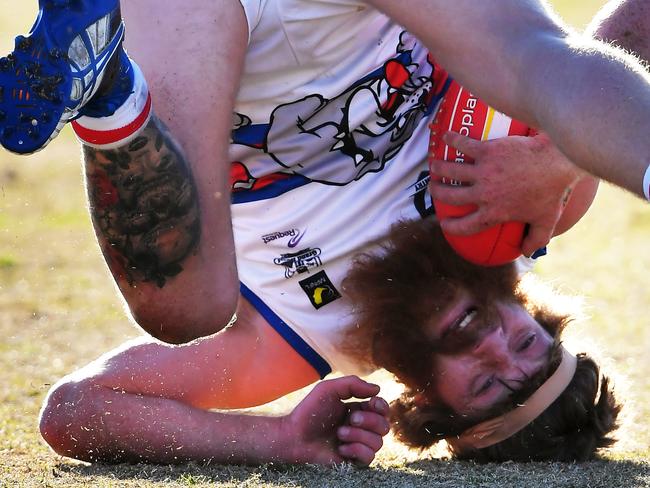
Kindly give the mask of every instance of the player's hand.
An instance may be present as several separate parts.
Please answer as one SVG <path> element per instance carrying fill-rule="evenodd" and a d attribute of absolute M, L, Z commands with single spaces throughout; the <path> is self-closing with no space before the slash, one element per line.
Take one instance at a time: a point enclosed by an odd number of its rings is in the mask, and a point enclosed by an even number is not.
<path fill-rule="evenodd" d="M 445 219 L 441 223 L 442 228 L 451 234 L 468 235 L 476 233 L 500 223 L 515 221 L 529 223 L 529 230 L 522 245 L 522 252 L 527 256 L 549 243 L 573 187 L 584 174 L 566 158 L 544 133 L 534 137 L 513 136 L 487 141 L 477 141 L 449 131 L 444 137 L 444 142 L 475 159 L 475 165 L 433 160 L 431 167 L 433 173 L 439 176 L 464 182 L 467 186 L 451 186 L 432 180 L 429 187 L 432 197 L 449 204 L 458 205 L 472 203 L 478 206 L 477 211 L 462 217 Z"/>
<path fill-rule="evenodd" d="M 376 453 L 383 445 L 383 436 L 389 432 L 388 405 L 385 400 L 376 396 L 379 392 L 379 386 L 367 383 L 354 375 L 321 382 L 307 395 L 285 419 L 285 428 L 292 437 L 292 457 L 297 462 L 306 462 L 320 464 L 332 464 L 347 461 L 366 466 L 372 462 Z M 355 398 L 359 399 L 370 398 L 366 401 L 346 401 Z"/>

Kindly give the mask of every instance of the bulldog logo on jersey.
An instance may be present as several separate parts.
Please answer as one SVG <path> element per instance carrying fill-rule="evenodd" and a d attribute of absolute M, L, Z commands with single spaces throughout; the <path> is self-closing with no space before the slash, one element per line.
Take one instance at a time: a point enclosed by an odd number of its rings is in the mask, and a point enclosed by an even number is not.
<path fill-rule="evenodd" d="M 246 158 L 250 163 L 243 169 L 237 161 L 237 177 L 233 178 L 233 202 L 239 203 L 237 191 L 247 193 L 259 191 L 259 199 L 272 197 L 312 181 L 330 185 L 346 185 L 368 174 L 381 171 L 389 161 L 395 157 L 410 138 L 424 116 L 432 111 L 448 85 L 447 74 L 437 66 L 413 36 L 405 32 L 401 35 L 394 57 L 335 96 L 328 98 L 316 92 L 294 101 L 277 106 L 272 113 L 268 124 L 253 124 L 247 115 L 238 114 L 232 136 L 232 143 L 235 148 L 239 145 L 263 151 L 263 157 Z M 269 186 L 274 186 L 277 191 L 269 193 Z"/>
<path fill-rule="evenodd" d="M 305 279 L 298 282 L 316 310 L 342 297 L 336 289 L 324 271 L 321 271 Z"/>

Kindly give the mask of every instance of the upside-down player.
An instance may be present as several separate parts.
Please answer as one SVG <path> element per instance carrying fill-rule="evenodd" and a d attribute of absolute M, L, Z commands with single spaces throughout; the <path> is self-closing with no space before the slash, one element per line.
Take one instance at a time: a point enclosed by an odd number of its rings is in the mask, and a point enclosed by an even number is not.
<path fill-rule="evenodd" d="M 577 162 L 636 191 L 645 138 L 637 134 L 649 121 L 643 104 L 650 90 L 644 74 L 621 56 L 604 55 L 604 46 L 586 42 L 582 48 L 534 2 L 504 2 L 500 10 L 459 2 L 401 2 L 399 12 L 392 2 L 305 2 L 296 9 L 280 0 L 265 2 L 214 2 L 190 1 L 180 4 L 124 2 L 133 50 L 143 64 L 160 114 L 183 144 L 179 148 L 154 114 L 145 78 L 120 48 L 123 32 L 117 2 L 41 1 L 42 13 L 30 37 L 18 39 L 16 52 L 0 64 L 4 90 L 2 144 L 18 153 L 36 150 L 52 139 L 65 121 L 76 117 L 75 129 L 84 144 L 91 211 L 100 244 L 123 295 L 139 325 L 157 337 L 178 342 L 221 330 L 237 308 L 238 322 L 220 334 L 177 348 L 151 342 L 131 345 L 58 384 L 46 403 L 41 425 L 44 436 L 57 451 L 83 459 L 111 459 L 257 461 L 272 459 L 326 462 L 351 458 L 367 464 L 380 446 L 385 408 L 377 399 L 348 417 L 338 396 L 375 395 L 377 390 L 349 378 L 322 384 L 293 415 L 282 421 L 207 412 L 206 407 L 229 408 L 265 402 L 312 382 L 333 367 L 346 371 L 356 358 L 340 353 L 337 340 L 350 319 L 348 298 L 340 287 L 351 258 L 400 218 L 417 216 L 426 193 L 416 191 L 426 185 L 427 122 L 443 92 L 425 48 L 393 20 L 415 31 L 454 74 L 501 107 L 548 131 Z M 538 185 L 557 179 L 562 190 L 551 196 L 557 203 L 577 177 L 555 149 L 544 144 L 544 163 L 558 169 Z M 635 127 L 610 126 L 611 140 L 632 140 L 637 144 L 604 144 L 595 135 L 605 123 L 599 116 L 614 103 L 608 117 L 639 119 Z M 607 99 L 615 90 L 601 90 L 607 78 L 637 97 L 640 105 L 623 107 Z M 537 355 L 502 363 L 535 377 L 549 361 Z M 586 127 L 580 136 L 567 141 L 563 129 L 577 119 Z M 524 56 L 543 48 L 543 71 Z M 614 155 L 625 163 L 620 173 L 607 172 Z M 503 399 L 499 395 L 477 408 L 484 414 Z M 461 18 L 477 26 L 469 34 L 457 28 Z M 233 190 L 233 241 L 228 195 Z M 494 79 L 483 76 L 485 62 L 493 68 Z M 315 396 L 331 400 L 324 406 L 314 401 Z M 579 90 L 566 82 L 580 77 Z M 461 64 L 457 49 L 469 56 Z M 500 29 L 502 22 L 521 29 Z M 528 82 L 516 74 L 525 69 Z M 550 81 L 545 70 L 556 72 Z"/>

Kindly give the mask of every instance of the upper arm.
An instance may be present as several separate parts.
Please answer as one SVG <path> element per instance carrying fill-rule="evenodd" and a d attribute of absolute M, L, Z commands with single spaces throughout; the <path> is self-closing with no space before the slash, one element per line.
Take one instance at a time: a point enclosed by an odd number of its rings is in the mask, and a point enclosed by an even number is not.
<path fill-rule="evenodd" d="M 319 379 L 317 371 L 282 338 L 246 300 L 240 298 L 236 323 L 216 334 L 179 346 L 168 345 L 145 338 L 136 339 L 109 353 L 79 372 L 76 379 L 87 379 L 104 387 L 129 393 L 172 399 L 200 408 L 218 408 L 222 409 L 245 408 L 264 404 L 310 384 Z"/>

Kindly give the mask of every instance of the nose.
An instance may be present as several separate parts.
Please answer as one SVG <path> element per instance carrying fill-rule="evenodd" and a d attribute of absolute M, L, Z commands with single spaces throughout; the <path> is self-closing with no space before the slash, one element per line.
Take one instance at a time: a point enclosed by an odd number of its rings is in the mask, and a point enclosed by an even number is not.
<path fill-rule="evenodd" d="M 476 347 L 475 353 L 483 368 L 488 368 L 495 372 L 499 378 L 511 388 L 518 389 L 520 383 L 526 379 L 526 374 L 520 367 L 516 361 L 516 359 L 509 349 L 508 342 L 503 329 L 499 327 L 484 337 Z"/>
<path fill-rule="evenodd" d="M 494 363 L 499 363 L 507 360 L 507 356 L 509 356 L 508 347 L 503 329 L 501 327 L 497 327 L 487 333 L 481 338 L 479 340 L 475 347 L 475 355 L 482 360 Z"/>

